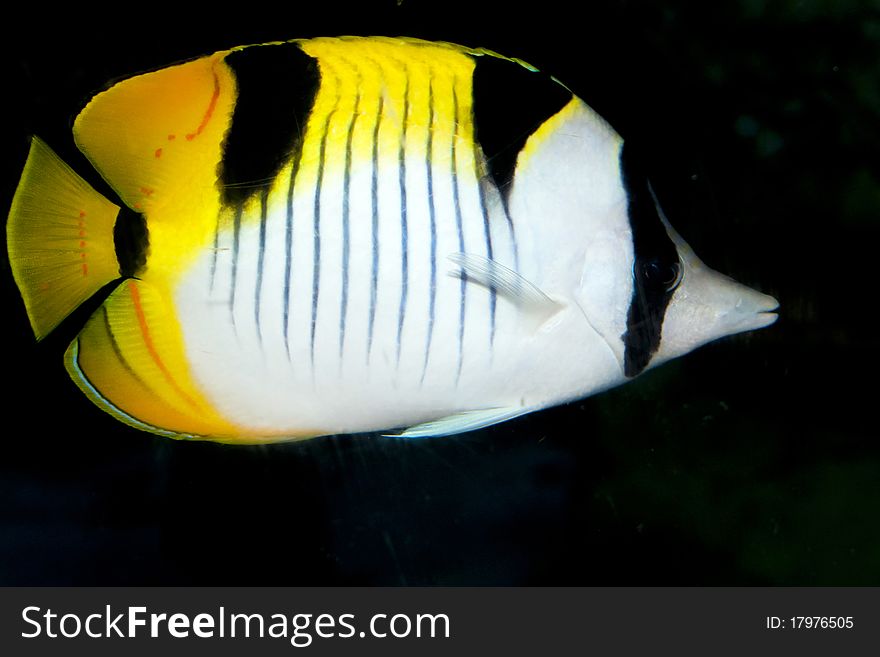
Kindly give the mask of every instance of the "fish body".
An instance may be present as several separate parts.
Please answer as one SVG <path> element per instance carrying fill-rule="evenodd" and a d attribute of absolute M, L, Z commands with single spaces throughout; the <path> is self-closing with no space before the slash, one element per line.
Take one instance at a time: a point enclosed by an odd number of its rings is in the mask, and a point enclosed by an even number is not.
<path fill-rule="evenodd" d="M 706 268 L 667 222 L 642 171 L 617 132 L 566 87 L 520 61 L 479 49 L 407 39 L 317 38 L 236 48 L 120 82 L 91 100 L 74 123 L 74 140 L 131 211 L 142 215 L 149 236 L 139 262 L 89 320 L 65 354 L 73 381 L 100 407 L 132 426 L 163 435 L 235 442 L 259 442 L 409 427 L 405 436 L 445 435 L 467 431 L 601 391 L 722 335 L 765 326 L 775 319 L 776 302 Z M 10 260 L 38 339 L 79 304 L 121 273 L 112 242 L 114 225 L 132 218 L 94 191 L 35 137 L 7 225 Z"/>

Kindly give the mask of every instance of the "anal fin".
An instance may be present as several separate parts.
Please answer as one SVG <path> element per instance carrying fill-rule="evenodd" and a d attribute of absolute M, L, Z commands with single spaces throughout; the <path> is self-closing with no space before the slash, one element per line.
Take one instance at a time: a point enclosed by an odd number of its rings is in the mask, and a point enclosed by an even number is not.
<path fill-rule="evenodd" d="M 235 436 L 238 430 L 222 418 L 205 397 L 194 380 L 186 357 L 181 334 L 171 303 L 161 289 L 139 280 L 130 279 L 123 282 L 93 315 L 68 349 L 65 359 L 68 372 L 79 387 L 97 406 L 130 426 L 162 435 L 193 438 Z"/>

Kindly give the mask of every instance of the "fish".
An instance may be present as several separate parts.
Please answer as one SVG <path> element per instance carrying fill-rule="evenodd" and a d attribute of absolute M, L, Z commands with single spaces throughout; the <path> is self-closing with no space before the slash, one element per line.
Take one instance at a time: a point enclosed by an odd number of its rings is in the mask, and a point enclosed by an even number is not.
<path fill-rule="evenodd" d="M 73 141 L 118 196 L 118 203 L 100 194 L 35 135 L 7 219 L 7 242 L 11 269 L 38 341 L 102 288 L 114 289 L 86 321 L 63 355 L 67 372 L 88 400 L 135 429 L 169 437 L 235 443 L 264 443 L 336 434 L 371 433 L 416 438 L 461 434 L 599 393 L 720 337 L 770 326 L 777 318 L 778 302 L 707 267 L 671 225 L 633 147 L 566 85 L 526 62 L 485 49 L 409 38 L 373 37 L 317 37 L 235 47 L 119 81 L 93 96 L 73 122 Z M 114 243 L 114 232 L 137 235 L 127 256 Z"/>

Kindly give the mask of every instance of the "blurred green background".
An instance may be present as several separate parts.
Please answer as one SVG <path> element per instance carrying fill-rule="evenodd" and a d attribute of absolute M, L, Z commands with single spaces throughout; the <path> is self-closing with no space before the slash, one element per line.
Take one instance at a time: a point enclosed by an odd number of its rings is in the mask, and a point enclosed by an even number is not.
<path fill-rule="evenodd" d="M 319 7 L 253 3 L 233 14 L 211 6 L 203 15 L 153 9 L 132 19 L 57 14 L 4 21 L 1 45 L 4 67 L 0 200 L 7 211 L 27 151 L 28 135 L 38 133 L 82 174 L 91 170 L 72 144 L 70 124 L 87 99 L 109 81 L 242 43 L 331 34 L 400 34 L 481 46 L 519 57 L 557 76 L 649 154 L 655 188 L 672 223 L 709 265 L 780 299 L 782 317 L 771 329 L 725 339 L 603 395 L 464 436 L 412 443 L 373 436 L 326 438 L 299 444 L 251 448 L 167 441 L 120 425 L 89 404 L 65 375 L 60 357 L 75 329 L 35 346 L 7 264 L 2 265 L 6 384 L 0 491 L 0 585 L 123 584 L 880 585 L 880 438 L 875 417 L 879 339 L 875 322 L 880 224 L 880 2 L 841 1 L 541 2 L 524 11 L 512 3 L 391 0 Z"/>

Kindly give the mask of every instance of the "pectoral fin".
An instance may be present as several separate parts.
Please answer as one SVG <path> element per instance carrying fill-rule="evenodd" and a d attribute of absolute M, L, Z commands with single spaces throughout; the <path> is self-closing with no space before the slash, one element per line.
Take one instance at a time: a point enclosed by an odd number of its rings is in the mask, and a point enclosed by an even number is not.
<path fill-rule="evenodd" d="M 449 260 L 458 265 L 467 279 L 485 287 L 496 290 L 499 294 L 518 306 L 535 320 L 536 328 L 545 322 L 562 309 L 563 305 L 551 298 L 539 288 L 517 272 L 493 260 L 480 255 L 461 253 L 455 253 L 448 256 Z"/>

